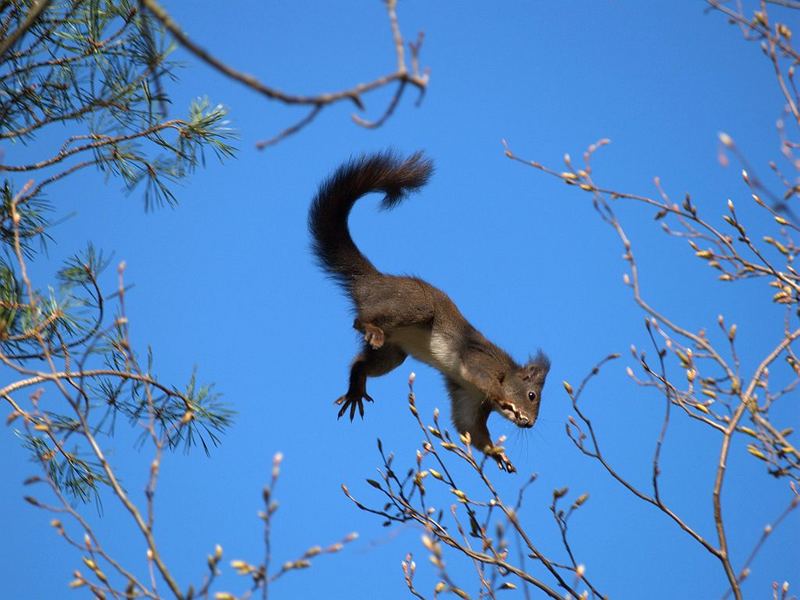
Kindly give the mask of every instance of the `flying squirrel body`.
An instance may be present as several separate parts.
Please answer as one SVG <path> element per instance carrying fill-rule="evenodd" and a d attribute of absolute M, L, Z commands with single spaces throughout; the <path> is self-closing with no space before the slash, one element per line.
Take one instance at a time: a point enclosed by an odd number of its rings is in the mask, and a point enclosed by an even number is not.
<path fill-rule="evenodd" d="M 322 183 L 312 203 L 309 214 L 309 227 L 313 240 L 313 250 L 321 265 L 344 289 L 355 305 L 354 328 L 363 334 L 365 342 L 351 365 L 348 391 L 335 402 L 340 405 L 339 418 L 349 410 L 351 421 L 357 411 L 363 417 L 363 400 L 372 401 L 366 390 L 366 378 L 384 375 L 399 366 L 409 355 L 439 370 L 443 374 L 451 401 L 453 422 L 460 433 L 469 435 L 471 444 L 496 460 L 501 469 L 516 470 L 502 449 L 494 446 L 487 427 L 488 417 L 493 410 L 523 428 L 532 427 L 537 419 L 543 386 L 550 367 L 549 359 L 540 351 L 524 365 L 519 365 L 507 353 L 487 339 L 467 321 L 450 298 L 439 289 L 418 278 L 382 274 L 359 250 L 352 240 L 348 226 L 348 216 L 356 200 L 371 192 L 383 192 L 382 208 L 391 209 L 408 195 L 424 186 L 433 171 L 432 163 L 419 152 L 403 160 L 389 151 L 360 157 L 344 164 Z"/>

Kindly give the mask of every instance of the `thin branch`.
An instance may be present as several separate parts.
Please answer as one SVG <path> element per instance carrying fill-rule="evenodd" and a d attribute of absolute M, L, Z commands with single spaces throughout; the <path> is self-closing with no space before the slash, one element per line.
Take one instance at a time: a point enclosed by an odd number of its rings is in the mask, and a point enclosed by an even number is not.
<path fill-rule="evenodd" d="M 310 96 L 288 94 L 260 82 L 257 78 L 239 71 L 224 63 L 200 46 L 195 43 L 184 33 L 182 29 L 155 0 L 143 0 L 144 4 L 153 14 L 170 32 L 181 45 L 218 71 L 269 98 L 288 104 L 321 105 L 330 104 L 345 99 L 352 101 L 359 105 L 359 97 L 365 93 L 397 80 L 405 80 L 419 87 L 425 87 L 427 80 L 418 76 L 410 75 L 406 72 L 403 64 L 399 65 L 397 71 L 367 83 L 360 84 L 347 90 Z M 397 0 L 390 0 L 386 3 L 390 8 L 394 6 Z"/>
<path fill-rule="evenodd" d="M 30 9 L 25 19 L 18 28 L 9 35 L 0 40 L 0 58 L 2 58 L 37 20 L 41 14 L 50 4 L 52 0 L 34 0 Z"/>
<path fill-rule="evenodd" d="M 309 111 L 307 115 L 297 122 L 271 138 L 257 142 L 255 147 L 259 150 L 263 150 L 265 148 L 276 144 L 288 137 L 298 132 L 315 120 L 325 106 L 320 104 L 315 106 Z"/>

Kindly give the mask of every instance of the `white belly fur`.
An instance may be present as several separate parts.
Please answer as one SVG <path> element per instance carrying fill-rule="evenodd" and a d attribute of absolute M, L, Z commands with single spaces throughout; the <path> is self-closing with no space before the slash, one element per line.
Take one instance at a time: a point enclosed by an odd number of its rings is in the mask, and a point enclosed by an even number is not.
<path fill-rule="evenodd" d="M 406 327 L 393 330 L 389 338 L 390 342 L 399 346 L 408 354 L 417 359 L 432 366 L 452 379 L 459 387 L 452 391 L 453 409 L 452 418 L 458 430 L 462 432 L 469 431 L 479 420 L 481 408 L 486 400 L 486 395 L 466 380 L 463 373 L 464 367 L 459 357 L 458 349 L 451 338 L 418 327 Z"/>
<path fill-rule="evenodd" d="M 428 328 L 410 327 L 404 327 L 392 330 L 389 341 L 399 346 L 409 355 L 436 368 L 445 374 L 460 378 L 458 352 L 451 338 L 440 334 L 432 333 Z"/>

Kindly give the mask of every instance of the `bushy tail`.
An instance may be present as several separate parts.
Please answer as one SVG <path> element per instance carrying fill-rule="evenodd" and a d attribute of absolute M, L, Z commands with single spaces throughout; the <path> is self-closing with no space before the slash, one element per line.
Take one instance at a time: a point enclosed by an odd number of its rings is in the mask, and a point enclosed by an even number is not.
<path fill-rule="evenodd" d="M 416 191 L 426 183 L 433 170 L 432 162 L 418 152 L 406 159 L 402 159 L 390 151 L 353 159 L 339 167 L 329 178 L 322 183 L 312 203 L 309 214 L 309 229 L 313 238 L 313 250 L 323 268 L 342 284 L 348 286 L 357 278 L 377 272 L 374 266 L 358 249 L 351 238 L 348 226 L 348 216 L 354 203 L 362 196 L 368 193 L 379 191 L 385 194 L 381 204 L 383 208 L 391 208 L 401 201 L 409 192 Z"/>

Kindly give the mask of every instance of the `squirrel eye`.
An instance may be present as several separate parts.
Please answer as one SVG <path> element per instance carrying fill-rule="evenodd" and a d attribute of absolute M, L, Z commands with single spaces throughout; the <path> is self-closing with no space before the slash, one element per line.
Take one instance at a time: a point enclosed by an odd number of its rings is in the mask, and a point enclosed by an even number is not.
<path fill-rule="evenodd" d="M 528 393 L 528 397 L 531 401 L 535 401 L 536 397 L 536 392 L 532 391 L 529 391 Z"/>

